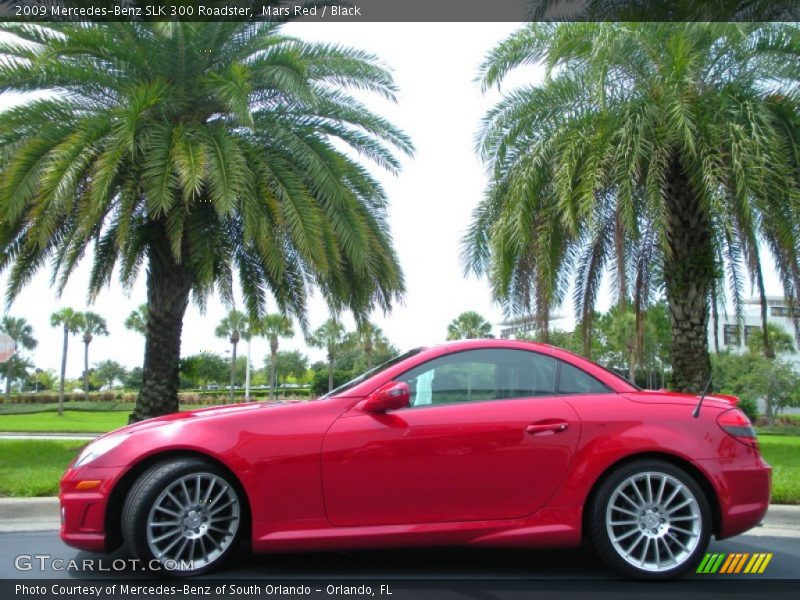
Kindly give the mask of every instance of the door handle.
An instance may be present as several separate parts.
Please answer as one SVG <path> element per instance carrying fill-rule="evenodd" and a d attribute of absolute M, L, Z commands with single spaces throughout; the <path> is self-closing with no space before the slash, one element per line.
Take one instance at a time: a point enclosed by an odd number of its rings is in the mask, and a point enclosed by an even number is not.
<path fill-rule="evenodd" d="M 558 433 L 564 432 L 568 428 L 569 424 L 563 421 L 558 422 L 530 424 L 526 428 L 526 433 L 533 435 L 549 432 Z"/>

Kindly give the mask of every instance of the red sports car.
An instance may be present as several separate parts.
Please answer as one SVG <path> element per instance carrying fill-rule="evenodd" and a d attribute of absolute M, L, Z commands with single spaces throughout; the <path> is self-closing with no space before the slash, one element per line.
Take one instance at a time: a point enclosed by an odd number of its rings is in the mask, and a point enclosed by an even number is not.
<path fill-rule="evenodd" d="M 753 428 L 733 398 L 644 391 L 606 369 L 568 352 L 547 345 L 505 340 L 470 340 L 417 349 L 396 358 L 316 401 L 281 405 L 252 403 L 173 414 L 116 430 L 89 443 L 61 480 L 62 538 L 69 546 L 107 552 L 125 543 L 136 558 L 181 575 L 199 574 L 219 567 L 243 538 L 249 538 L 255 552 L 274 552 L 433 545 L 465 545 L 520 548 L 577 546 L 586 538 L 608 564 L 625 575 L 642 578 L 672 578 L 692 569 L 703 555 L 711 535 L 726 539 L 760 523 L 769 505 L 771 469 L 761 457 Z"/>

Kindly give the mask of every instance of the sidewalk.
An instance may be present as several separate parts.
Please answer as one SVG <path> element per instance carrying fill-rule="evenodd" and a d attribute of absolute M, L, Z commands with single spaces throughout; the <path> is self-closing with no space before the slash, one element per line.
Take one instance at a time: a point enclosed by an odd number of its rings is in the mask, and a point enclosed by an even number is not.
<path fill-rule="evenodd" d="M 14 498 L 0 498 L 0 533 L 30 531 L 57 530 L 60 526 L 59 504 L 56 497 L 18 499 Z M 745 535 L 777 537 L 785 537 L 800 538 L 800 506 L 786 505 L 771 505 L 764 524 L 749 531 Z"/>

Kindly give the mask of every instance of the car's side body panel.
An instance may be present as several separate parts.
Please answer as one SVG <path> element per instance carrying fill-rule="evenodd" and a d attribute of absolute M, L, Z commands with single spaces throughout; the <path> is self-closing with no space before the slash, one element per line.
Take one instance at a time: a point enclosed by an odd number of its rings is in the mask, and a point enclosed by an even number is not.
<path fill-rule="evenodd" d="M 568 469 L 580 436 L 580 423 L 574 410 L 560 397 L 492 401 L 410 408 L 379 415 L 362 412 L 357 406 L 335 421 L 325 437 L 322 455 L 322 472 L 328 519 L 334 526 L 358 526 L 510 519 L 524 517 L 541 508 L 556 491 Z M 526 433 L 527 425 L 543 421 L 564 423 L 565 430 L 558 432 Z"/>

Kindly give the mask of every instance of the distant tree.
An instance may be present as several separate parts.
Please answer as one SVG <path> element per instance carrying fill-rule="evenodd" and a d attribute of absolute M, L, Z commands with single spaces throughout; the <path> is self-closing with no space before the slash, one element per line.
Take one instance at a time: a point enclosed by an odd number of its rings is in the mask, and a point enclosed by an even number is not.
<path fill-rule="evenodd" d="M 372 370 L 375 346 L 381 344 L 386 345 L 387 341 L 381 329 L 370 322 L 365 320 L 357 325 L 357 334 L 363 351 L 366 358 L 366 368 Z"/>
<path fill-rule="evenodd" d="M 343 384 L 352 379 L 352 372 L 336 369 L 333 373 L 332 382 L 331 376 L 326 367 L 320 370 L 314 371 L 311 383 L 311 393 L 317 396 L 322 395 Z"/>
<path fill-rule="evenodd" d="M 270 374 L 270 377 L 274 377 L 279 383 L 285 383 L 287 377 L 292 376 L 300 380 L 304 376 L 308 367 L 308 358 L 298 350 L 292 351 L 281 351 L 277 352 L 274 358 L 274 364 L 272 355 L 266 357 L 264 362 L 267 370 Z"/>
<path fill-rule="evenodd" d="M 105 385 L 112 387 L 115 381 L 124 382 L 127 375 L 127 371 L 124 366 L 117 362 L 112 360 L 106 360 L 95 364 L 95 374 Z"/>
<path fill-rule="evenodd" d="M 558 329 L 553 329 L 546 333 L 539 331 L 525 333 L 516 335 L 515 339 L 526 341 L 534 341 L 548 344 L 580 354 L 582 353 L 582 345 L 580 335 L 576 331 L 570 332 Z"/>
<path fill-rule="evenodd" d="M 123 382 L 125 388 L 128 389 L 138 390 L 142 388 L 143 382 L 143 369 L 140 367 L 135 367 L 128 372 Z"/>
<path fill-rule="evenodd" d="M 736 354 L 724 352 L 712 355 L 713 381 L 714 390 L 735 395 L 747 401 L 754 402 L 759 399 L 763 400 L 765 405 L 765 416 L 770 424 L 774 423 L 775 415 L 786 407 L 800 405 L 800 375 L 791 363 L 780 358 L 769 359 L 758 353 Z"/>
<path fill-rule="evenodd" d="M 231 402 L 233 402 L 234 396 L 234 388 L 236 384 L 236 368 L 237 346 L 240 340 L 244 336 L 246 340 L 250 337 L 249 324 L 249 318 L 243 313 L 234 309 L 219 323 L 215 331 L 216 336 L 222 338 L 228 338 L 232 346 L 232 352 L 230 364 L 230 390 L 229 397 Z"/>
<path fill-rule="evenodd" d="M 0 332 L 4 333 L 14 339 L 17 349 L 33 350 L 38 344 L 37 340 L 33 337 L 33 327 L 23 318 L 18 318 L 6 316 L 0 320 Z M 16 354 L 9 358 L 5 366 L 5 394 L 7 398 L 10 396 L 11 382 L 14 377 L 15 363 L 21 358 Z"/>
<path fill-rule="evenodd" d="M 203 352 L 183 358 L 180 364 L 181 373 L 185 379 L 192 383 L 194 387 L 204 387 L 211 382 L 218 383 L 224 380 L 229 372 L 230 367 L 226 360 L 222 357 L 216 354 Z"/>
<path fill-rule="evenodd" d="M 34 376 L 34 387 L 39 390 L 50 390 L 54 388 L 58 380 L 58 377 L 56 373 L 53 369 L 36 369 Z"/>
<path fill-rule="evenodd" d="M 487 338 L 492 338 L 492 326 L 486 319 L 476 312 L 472 311 L 468 311 L 462 313 L 449 324 L 447 330 L 447 340 Z"/>
<path fill-rule="evenodd" d="M 146 335 L 147 322 L 148 316 L 148 309 L 146 304 L 142 304 L 129 314 L 124 323 L 125 328 L 140 334 L 142 335 Z"/>
<path fill-rule="evenodd" d="M 334 387 L 334 373 L 336 358 L 343 340 L 345 331 L 343 325 L 337 320 L 332 318 L 327 320 L 324 324 L 314 331 L 308 341 L 311 346 L 324 349 L 327 355 L 328 385 L 328 392 L 332 391 Z"/>
<path fill-rule="evenodd" d="M 82 313 L 67 307 L 51 315 L 50 322 L 52 327 L 61 327 L 63 331 L 63 342 L 61 366 L 60 378 L 58 412 L 59 417 L 63 415 L 63 405 L 66 367 L 68 348 L 68 341 L 69 335 L 74 335 L 79 333 L 84 327 L 84 317 Z"/>
<path fill-rule="evenodd" d="M 771 349 L 776 353 L 780 354 L 795 353 L 795 349 L 793 336 L 782 327 L 774 323 L 767 323 L 768 337 Z M 748 350 L 752 353 L 764 354 L 764 338 L 762 330 L 758 330 L 751 333 L 748 337 L 747 344 Z"/>
<path fill-rule="evenodd" d="M 270 351 L 269 368 L 270 369 L 269 376 L 270 398 L 275 399 L 277 357 L 280 338 L 290 338 L 295 335 L 292 327 L 291 320 L 284 315 L 275 313 L 267 315 L 256 324 L 256 330 L 258 334 L 266 337 L 269 342 Z"/>
<path fill-rule="evenodd" d="M 624 367 L 628 372 L 629 381 L 635 381 L 637 346 L 636 316 L 632 308 L 625 304 L 618 304 L 601 317 L 599 327 L 606 343 L 604 364 L 611 365 L 617 368 Z"/>
<path fill-rule="evenodd" d="M 6 372 L 7 381 L 6 379 L 7 386 L 15 382 L 19 382 L 20 385 L 18 389 L 21 391 L 26 381 L 28 381 L 34 373 L 34 366 L 29 358 L 22 356 L 17 356 L 12 363 L 12 368 L 9 373 L 8 369 Z"/>
<path fill-rule="evenodd" d="M 103 317 L 96 313 L 88 311 L 83 313 L 83 327 L 82 325 L 83 335 L 82 340 L 85 346 L 84 353 L 84 391 L 87 397 L 89 392 L 89 345 L 96 335 L 106 336 L 109 334 L 106 321 Z"/>

